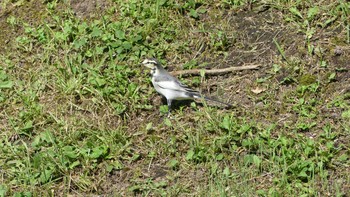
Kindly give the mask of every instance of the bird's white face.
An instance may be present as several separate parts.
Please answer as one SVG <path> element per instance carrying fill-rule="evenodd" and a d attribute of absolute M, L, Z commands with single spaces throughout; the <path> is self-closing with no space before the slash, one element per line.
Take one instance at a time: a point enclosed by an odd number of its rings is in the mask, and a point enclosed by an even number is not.
<path fill-rule="evenodd" d="M 158 63 L 156 60 L 152 59 L 145 59 L 142 63 L 143 65 L 151 69 L 155 69 Z"/>

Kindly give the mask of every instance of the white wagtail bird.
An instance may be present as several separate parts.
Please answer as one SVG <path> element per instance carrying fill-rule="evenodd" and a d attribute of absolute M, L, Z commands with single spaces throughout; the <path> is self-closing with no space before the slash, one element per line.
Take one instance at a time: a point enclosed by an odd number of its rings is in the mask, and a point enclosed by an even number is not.
<path fill-rule="evenodd" d="M 157 92 L 163 95 L 167 99 L 168 111 L 168 115 L 170 115 L 172 100 L 197 99 L 203 99 L 213 101 L 231 107 L 233 105 L 213 99 L 200 94 L 198 91 L 193 90 L 189 88 L 185 85 L 181 83 L 178 79 L 172 76 L 165 70 L 157 59 L 153 58 L 148 58 L 143 61 L 142 64 L 147 67 L 151 69 L 152 83 Z"/>

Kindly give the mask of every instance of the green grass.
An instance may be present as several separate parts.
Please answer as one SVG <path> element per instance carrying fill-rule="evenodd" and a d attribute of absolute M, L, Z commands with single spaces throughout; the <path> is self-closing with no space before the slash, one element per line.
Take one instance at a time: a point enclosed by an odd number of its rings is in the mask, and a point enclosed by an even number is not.
<path fill-rule="evenodd" d="M 83 196 L 90 195 L 131 196 L 337 196 L 348 196 L 350 184 L 349 161 L 350 125 L 349 58 L 349 21 L 350 3 L 344 0 L 330 2 L 308 1 L 258 1 L 200 0 L 184 1 L 170 0 L 144 1 L 102 0 L 81 3 L 54 1 L 2 1 L 0 7 L 0 77 L 0 196 Z M 151 85 L 147 70 L 138 64 L 146 57 L 156 57 L 170 70 L 202 68 L 220 68 L 250 63 L 260 65 L 259 69 L 225 74 L 221 76 L 179 77 L 189 86 L 234 105 L 233 109 L 224 109 L 211 103 L 193 102 L 177 102 L 171 118 L 165 118 L 167 107 Z"/>

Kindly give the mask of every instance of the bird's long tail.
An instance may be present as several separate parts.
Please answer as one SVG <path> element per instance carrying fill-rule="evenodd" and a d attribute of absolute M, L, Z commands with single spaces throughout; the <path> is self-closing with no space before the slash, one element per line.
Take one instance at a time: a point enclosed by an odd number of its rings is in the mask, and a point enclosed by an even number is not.
<path fill-rule="evenodd" d="M 197 94 L 193 94 L 190 96 L 194 97 L 192 98 L 203 99 L 219 103 L 225 105 L 229 107 L 232 107 L 232 105 L 228 103 L 217 100 L 203 95 Z"/>

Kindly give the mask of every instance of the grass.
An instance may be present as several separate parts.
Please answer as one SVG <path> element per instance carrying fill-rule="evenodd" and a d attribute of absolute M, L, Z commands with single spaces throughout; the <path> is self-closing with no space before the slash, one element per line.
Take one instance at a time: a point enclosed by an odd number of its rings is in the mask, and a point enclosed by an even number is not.
<path fill-rule="evenodd" d="M 306 1 L 230 1 L 226 0 L 148 1 L 99 0 L 94 2 L 56 1 L 19 1 L 0 2 L 0 42 L 2 46 L 0 50 L 0 137 L 0 196 L 92 196 L 96 195 L 117 196 L 298 196 L 348 196 L 350 184 L 349 163 L 350 99 L 349 84 L 349 19 L 350 3 L 342 0 L 330 2 Z M 179 77 L 188 85 L 206 94 L 234 104 L 233 109 L 224 109 L 211 103 L 191 102 L 177 102 L 171 118 L 165 118 L 167 106 L 153 88 L 146 70 L 138 65 L 146 57 L 156 57 L 170 70 L 229 67 L 246 63 L 261 64 L 259 69 L 226 74 L 221 76 Z"/>

